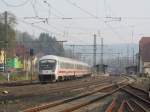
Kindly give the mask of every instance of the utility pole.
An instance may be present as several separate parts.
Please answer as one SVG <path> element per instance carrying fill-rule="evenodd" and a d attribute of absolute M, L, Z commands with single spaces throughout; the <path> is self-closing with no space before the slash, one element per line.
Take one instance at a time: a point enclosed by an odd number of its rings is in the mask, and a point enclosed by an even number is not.
<path fill-rule="evenodd" d="M 60 43 L 62 48 L 64 47 L 64 42 L 68 42 L 65 40 L 61 40 L 63 41 L 56 41 Z M 63 54 L 64 56 L 64 53 Z"/>
<path fill-rule="evenodd" d="M 135 62 L 134 59 L 135 61 L 134 56 L 134 47 L 133 50 L 133 66 Z"/>
<path fill-rule="evenodd" d="M 127 44 L 127 66 L 129 66 L 129 44 Z"/>
<path fill-rule="evenodd" d="M 33 65 L 34 53 L 34 49 L 30 48 L 29 52 L 30 56 L 30 60 L 31 68 L 30 67 L 31 78 L 30 79 L 32 84 L 33 76 Z"/>
<path fill-rule="evenodd" d="M 8 27 L 6 26 L 8 26 L 7 19 L 8 15 L 7 11 L 4 12 L 5 18 L 4 16 L 5 22 L 5 38 L 6 40 L 4 42 L 5 46 L 5 50 L 3 51 L 5 51 L 4 56 L 4 71 L 5 73 L 7 69 L 6 68 L 6 61 L 7 57 L 8 53 L 7 55 L 8 45 L 8 34 L 7 36 L 8 31 Z"/>
<path fill-rule="evenodd" d="M 75 45 L 72 45 L 72 58 L 75 58 Z"/>
<path fill-rule="evenodd" d="M 93 66 L 97 65 L 96 64 L 96 53 L 97 49 L 96 42 L 96 34 L 94 34 L 94 39 L 93 52 Z"/>
<path fill-rule="evenodd" d="M 118 54 L 117 58 L 118 64 L 118 68 L 121 68 L 121 64 L 120 60 L 121 62 L 120 57 L 120 53 L 118 51 L 117 55 Z"/>
<path fill-rule="evenodd" d="M 132 51 L 133 55 L 132 53 L 133 57 L 132 55 L 133 66 L 134 64 L 134 48 L 133 44 L 134 36 L 134 31 L 132 29 L 132 44 L 131 42 L 132 46 Z"/>
<path fill-rule="evenodd" d="M 101 38 L 101 64 L 103 67 L 103 53 L 104 55 L 103 50 L 103 46 L 104 46 L 103 42 L 103 38 Z"/>

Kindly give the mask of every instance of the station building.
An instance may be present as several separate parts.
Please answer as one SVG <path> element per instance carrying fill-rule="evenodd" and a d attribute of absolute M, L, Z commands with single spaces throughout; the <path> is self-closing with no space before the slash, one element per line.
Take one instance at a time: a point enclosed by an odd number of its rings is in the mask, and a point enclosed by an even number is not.
<path fill-rule="evenodd" d="M 142 37 L 140 41 L 139 42 L 139 71 L 140 73 L 144 73 L 146 76 L 150 77 L 150 37 Z"/>
<path fill-rule="evenodd" d="M 97 64 L 95 67 L 97 75 L 98 74 L 105 74 L 107 70 L 108 65 L 101 64 Z"/>

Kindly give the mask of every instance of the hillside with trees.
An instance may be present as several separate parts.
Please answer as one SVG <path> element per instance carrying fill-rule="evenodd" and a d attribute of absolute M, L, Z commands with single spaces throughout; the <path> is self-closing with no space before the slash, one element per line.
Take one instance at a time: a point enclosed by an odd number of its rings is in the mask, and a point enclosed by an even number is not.
<path fill-rule="evenodd" d="M 16 40 L 15 31 L 14 29 L 16 24 L 17 24 L 15 15 L 12 15 L 14 14 L 8 12 L 7 15 L 8 19 L 7 20 L 7 26 L 5 23 L 5 18 L 4 20 L 5 16 L 5 12 L 3 13 L 1 13 L 0 16 L 0 43 L 1 41 L 0 45 L 0 49 L 3 49 L 7 47 L 7 54 L 9 57 L 13 55 L 13 52 L 16 44 Z"/>
<path fill-rule="evenodd" d="M 52 54 L 53 55 L 57 55 L 62 56 L 64 54 L 64 50 L 61 44 L 61 43 L 58 42 L 56 38 L 51 36 L 47 33 L 41 33 L 38 38 L 32 39 L 35 38 L 26 32 L 20 33 L 22 32 L 17 32 L 16 35 L 16 39 L 18 44 L 22 45 L 28 49 L 33 48 L 35 53 L 35 54 L 39 54 L 40 53 L 44 55 L 48 55 Z"/>
<path fill-rule="evenodd" d="M 31 35 L 27 32 L 25 32 L 15 31 L 15 27 L 17 24 L 17 18 L 12 13 L 8 12 L 7 15 L 8 17 L 7 22 L 7 26 L 5 23 L 5 12 L 0 14 L 0 49 L 6 49 L 7 46 L 8 57 L 12 57 L 16 56 L 16 45 L 18 45 L 18 44 L 23 46 L 27 49 L 33 48 L 35 52 L 35 55 L 39 53 L 42 53 L 43 55 L 50 54 L 56 55 L 60 55 L 60 56 L 64 54 L 64 50 L 61 44 L 57 41 L 56 37 L 53 37 L 51 36 L 47 33 L 42 33 L 37 37 L 36 38 Z M 21 55 L 23 54 L 20 54 L 17 56 Z"/>
<path fill-rule="evenodd" d="M 4 63 L 6 59 L 6 66 L 9 67 L 13 67 L 17 66 L 19 68 L 23 68 L 25 71 L 26 69 L 30 62 L 30 57 L 29 50 L 32 49 L 34 50 L 34 56 L 38 58 L 39 57 L 45 55 L 54 55 L 63 56 L 64 54 L 64 49 L 62 45 L 62 44 L 57 41 L 56 37 L 50 36 L 48 33 L 42 32 L 39 36 L 35 37 L 31 35 L 27 32 L 23 32 L 19 31 L 16 30 L 15 27 L 17 24 L 17 18 L 12 13 L 8 12 L 7 13 L 7 25 L 6 22 L 6 12 L 2 13 L 0 13 L 0 54 L 1 64 L 5 64 Z M 19 64 L 16 64 L 15 60 L 19 60 L 16 62 Z M 5 52 L 4 51 L 6 52 L 2 54 L 1 52 Z M 14 61 L 9 61 L 12 60 Z M 12 66 L 9 66 L 10 65 Z"/>

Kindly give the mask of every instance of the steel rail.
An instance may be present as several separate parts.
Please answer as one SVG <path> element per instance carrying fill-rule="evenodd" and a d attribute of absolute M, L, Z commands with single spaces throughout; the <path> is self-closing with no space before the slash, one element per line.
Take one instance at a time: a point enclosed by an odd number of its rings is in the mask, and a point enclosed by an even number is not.
<path fill-rule="evenodd" d="M 134 100 L 129 100 L 129 102 L 132 107 L 133 109 L 134 107 L 134 112 L 148 112 L 143 106 Z"/>
<path fill-rule="evenodd" d="M 40 111 L 44 109 L 48 109 L 54 107 L 54 106 L 63 105 L 65 103 L 71 102 L 75 100 L 80 99 L 85 97 L 90 96 L 101 91 L 101 90 L 106 89 L 117 85 L 115 84 L 110 84 L 112 85 L 108 85 L 92 92 L 86 93 L 82 95 L 79 95 L 79 96 L 68 99 L 58 102 L 48 104 L 39 106 L 33 108 L 29 108 L 29 109 L 22 111 L 25 112 L 36 112 Z M 94 98 L 90 100 L 83 103 L 78 104 L 73 106 L 74 107 L 68 107 L 68 108 L 61 111 L 59 112 L 69 112 L 77 109 L 81 107 L 85 106 L 101 99 L 111 95 L 122 88 L 128 85 L 126 85 L 119 87 L 120 86 L 115 87 L 118 89 L 113 90 L 110 92 L 103 94 L 105 95 L 99 96 L 96 98 Z M 128 80 L 124 80 L 124 81 L 121 82 L 123 83 Z"/>
<path fill-rule="evenodd" d="M 129 94 L 142 101 L 146 103 L 150 106 L 150 101 L 141 97 L 142 96 L 137 95 L 131 91 L 123 88 L 121 88 L 122 90 Z"/>
<path fill-rule="evenodd" d="M 134 110 L 130 103 L 128 102 L 130 101 L 126 101 L 127 109 L 129 112 L 134 112 Z"/>

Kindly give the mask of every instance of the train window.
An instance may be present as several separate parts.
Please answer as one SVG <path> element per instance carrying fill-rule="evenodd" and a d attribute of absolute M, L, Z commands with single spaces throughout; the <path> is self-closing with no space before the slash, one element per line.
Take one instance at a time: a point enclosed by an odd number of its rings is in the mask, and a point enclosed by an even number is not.
<path fill-rule="evenodd" d="M 77 69 L 77 64 L 75 64 L 75 69 Z"/>
<path fill-rule="evenodd" d="M 54 70 L 56 65 L 56 61 L 54 60 L 41 60 L 39 63 L 39 69 L 42 70 Z"/>
<path fill-rule="evenodd" d="M 82 69 L 82 65 L 77 64 L 77 69 Z"/>
<path fill-rule="evenodd" d="M 74 64 L 65 62 L 60 62 L 60 68 L 67 69 L 86 69 L 87 67 L 83 65 L 78 64 Z"/>
<path fill-rule="evenodd" d="M 60 68 L 64 68 L 64 66 L 63 62 L 60 62 Z"/>

